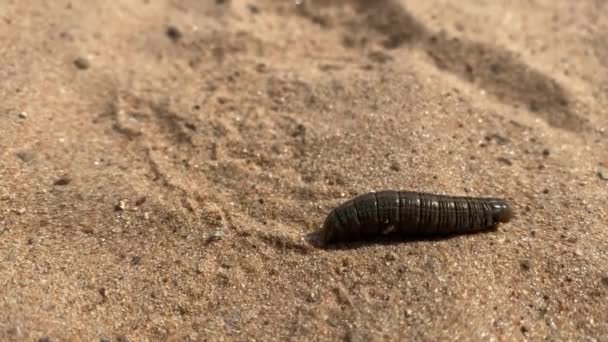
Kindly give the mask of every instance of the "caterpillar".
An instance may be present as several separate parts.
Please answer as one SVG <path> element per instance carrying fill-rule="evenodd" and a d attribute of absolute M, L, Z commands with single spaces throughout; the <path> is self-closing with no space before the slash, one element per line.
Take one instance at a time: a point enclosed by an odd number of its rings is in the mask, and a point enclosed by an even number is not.
<path fill-rule="evenodd" d="M 494 228 L 500 223 L 506 223 L 514 216 L 511 206 L 504 200 L 497 198 L 452 196 L 410 191 L 381 191 L 363 194 L 345 202 L 330 212 L 323 225 L 321 233 L 321 238 L 325 244 L 335 242 L 360 240 L 383 235 L 396 235 L 405 236 L 464 233 L 474 232 Z"/>

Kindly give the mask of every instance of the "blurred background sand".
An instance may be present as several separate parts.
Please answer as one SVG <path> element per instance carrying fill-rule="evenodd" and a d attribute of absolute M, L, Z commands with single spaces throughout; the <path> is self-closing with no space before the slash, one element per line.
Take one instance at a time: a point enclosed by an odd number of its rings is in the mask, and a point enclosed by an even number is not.
<path fill-rule="evenodd" d="M 608 242 L 606 198 L 608 186 L 608 25 L 606 1 L 389 1 L 235 1 L 163 0 L 79 1 L 3 0 L 0 9 L 0 329 L 2 341 L 43 340 L 345 340 L 607 340 L 608 336 Z M 417 241 L 384 241 L 345 245 L 332 250 L 318 249 L 309 239 L 332 208 L 356 194 L 383 189 L 415 190 L 460 195 L 503 197 L 514 203 L 517 218 L 490 233 Z"/>

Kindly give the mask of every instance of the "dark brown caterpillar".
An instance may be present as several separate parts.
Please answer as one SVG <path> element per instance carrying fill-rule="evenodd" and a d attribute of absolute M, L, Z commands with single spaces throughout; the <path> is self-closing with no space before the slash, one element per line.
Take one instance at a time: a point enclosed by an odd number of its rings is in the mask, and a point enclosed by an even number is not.
<path fill-rule="evenodd" d="M 479 231 L 495 227 L 499 223 L 509 221 L 513 214 L 511 207 L 506 201 L 497 198 L 448 196 L 417 192 L 403 191 L 384 191 L 368 193 L 358 196 L 344 203 L 330 213 L 326 219 L 322 231 L 322 238 L 325 243 L 359 240 L 381 235 L 395 234 L 403 236 L 464 233 Z"/>

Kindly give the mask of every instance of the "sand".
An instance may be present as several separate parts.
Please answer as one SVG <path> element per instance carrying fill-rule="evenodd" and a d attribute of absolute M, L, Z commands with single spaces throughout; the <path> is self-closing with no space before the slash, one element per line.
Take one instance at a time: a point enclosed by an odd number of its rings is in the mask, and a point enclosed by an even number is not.
<path fill-rule="evenodd" d="M 0 339 L 4 341 L 350 340 L 608 340 L 608 34 L 606 1 L 360 1 L 214 1 L 204 0 L 40 1 L 3 0 L 0 11 Z M 332 208 L 360 193 L 386 189 L 414 190 L 459 195 L 503 197 L 514 204 L 516 217 L 492 232 L 427 239 L 375 240 L 320 249 L 314 235 Z"/>

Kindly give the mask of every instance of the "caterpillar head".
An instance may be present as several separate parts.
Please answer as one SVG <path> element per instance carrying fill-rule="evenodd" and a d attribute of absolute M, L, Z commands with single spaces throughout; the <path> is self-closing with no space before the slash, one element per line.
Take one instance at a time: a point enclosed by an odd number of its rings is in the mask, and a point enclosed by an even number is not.
<path fill-rule="evenodd" d="M 510 205 L 504 201 L 500 200 L 496 200 L 491 203 L 493 221 L 498 222 L 505 223 L 510 221 L 513 216 L 513 211 Z"/>

